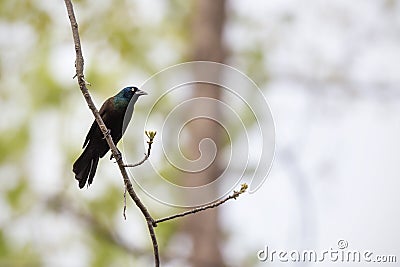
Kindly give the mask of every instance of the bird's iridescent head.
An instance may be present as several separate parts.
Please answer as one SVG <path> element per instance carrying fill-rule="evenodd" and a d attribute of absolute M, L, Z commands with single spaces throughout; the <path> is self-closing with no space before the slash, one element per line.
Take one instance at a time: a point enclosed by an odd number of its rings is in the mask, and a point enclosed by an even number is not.
<path fill-rule="evenodd" d="M 132 86 L 127 86 L 129 87 L 126 87 L 119 92 L 118 95 L 119 96 L 130 100 L 133 96 L 137 96 L 135 97 L 137 98 L 142 95 L 147 95 L 147 93 L 141 90 L 136 87 Z"/>

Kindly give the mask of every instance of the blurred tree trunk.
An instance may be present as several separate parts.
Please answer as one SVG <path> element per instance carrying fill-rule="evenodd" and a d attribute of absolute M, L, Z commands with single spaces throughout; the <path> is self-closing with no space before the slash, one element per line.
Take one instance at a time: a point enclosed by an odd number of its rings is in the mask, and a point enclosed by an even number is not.
<path fill-rule="evenodd" d="M 195 3 L 195 12 L 192 22 L 192 60 L 224 62 L 224 49 L 222 40 L 222 36 L 225 19 L 225 0 L 197 0 Z M 218 217 L 218 209 L 212 209 L 203 213 L 199 213 L 194 216 L 188 216 L 184 221 L 184 228 L 191 238 L 193 246 L 192 253 L 189 261 L 193 267 L 218 267 L 225 266 L 223 260 L 220 249 L 220 242 L 222 235 Z M 215 142 L 217 151 L 220 151 L 222 147 L 221 142 L 221 129 L 219 125 L 211 120 L 203 119 L 191 121 L 187 126 L 190 133 L 190 141 L 186 144 L 188 156 L 193 160 L 201 156 L 199 150 L 199 144 L 202 139 L 209 138 Z M 217 156 L 215 160 L 208 168 L 201 172 L 184 175 L 183 179 L 183 183 L 188 186 L 195 186 L 207 184 L 213 181 L 221 174 L 219 160 L 219 153 L 217 152 Z M 207 97 L 215 99 L 220 99 L 221 95 L 221 89 L 217 86 L 203 83 L 201 84 L 196 84 L 192 93 L 192 98 L 201 97 Z M 197 104 L 192 107 L 192 119 L 196 111 L 207 109 L 211 117 L 216 119 L 219 117 L 219 113 L 215 106 L 208 106 Z M 206 192 L 212 197 L 217 197 L 218 189 L 215 185 L 212 189 Z M 204 194 L 200 196 L 192 194 L 186 198 L 204 198 Z M 220 75 L 214 72 L 207 75 Z M 207 149 L 201 151 L 208 153 Z"/>

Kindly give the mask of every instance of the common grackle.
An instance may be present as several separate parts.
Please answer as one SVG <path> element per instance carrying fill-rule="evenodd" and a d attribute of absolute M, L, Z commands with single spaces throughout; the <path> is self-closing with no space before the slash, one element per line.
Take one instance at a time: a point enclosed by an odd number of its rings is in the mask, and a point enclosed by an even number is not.
<path fill-rule="evenodd" d="M 96 121 L 94 121 L 87 135 L 83 145 L 84 151 L 74 163 L 73 166 L 73 171 L 75 174 L 75 178 L 79 183 L 79 188 L 83 188 L 88 181 L 88 186 L 92 183 L 97 167 L 99 159 L 103 157 L 109 150 L 109 147 Z M 123 125 L 125 115 L 130 101 L 132 101 L 131 105 L 133 106 L 141 95 L 147 95 L 147 93 L 135 87 L 126 87 L 114 96 L 107 99 L 103 104 L 99 111 L 100 114 L 105 124 L 110 131 L 111 136 L 115 144 L 117 144 L 121 138 L 124 132 Z"/>

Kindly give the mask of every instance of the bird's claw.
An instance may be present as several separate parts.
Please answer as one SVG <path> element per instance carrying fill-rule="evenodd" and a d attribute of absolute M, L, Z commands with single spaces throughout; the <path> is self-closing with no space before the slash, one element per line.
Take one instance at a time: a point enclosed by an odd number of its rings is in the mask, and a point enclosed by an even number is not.
<path fill-rule="evenodd" d="M 121 153 L 119 152 L 118 151 L 117 158 L 115 158 L 116 161 L 113 163 L 117 163 L 122 157 Z M 113 153 L 110 158 L 111 161 L 113 157 L 114 159 L 114 157 Z"/>
<path fill-rule="evenodd" d="M 111 153 L 110 160 L 112 160 L 114 158 L 116 159 L 115 163 L 119 161 L 122 157 L 122 153 L 118 150 L 117 151 L 117 158 L 114 157 L 113 153 L 112 155 Z"/>

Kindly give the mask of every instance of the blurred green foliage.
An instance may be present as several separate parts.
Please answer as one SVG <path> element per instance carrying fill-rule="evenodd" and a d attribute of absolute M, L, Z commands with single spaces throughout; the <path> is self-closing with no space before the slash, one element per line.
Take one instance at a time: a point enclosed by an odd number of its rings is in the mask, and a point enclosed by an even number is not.
<path fill-rule="evenodd" d="M 10 247 L 10 243 L 4 235 L 4 232 L 0 230 L 0 266 L 12 266 L 31 267 L 42 266 L 42 263 L 38 254 L 34 252 L 31 245 L 27 244 L 20 249 L 16 249 L 11 246 Z"/>

